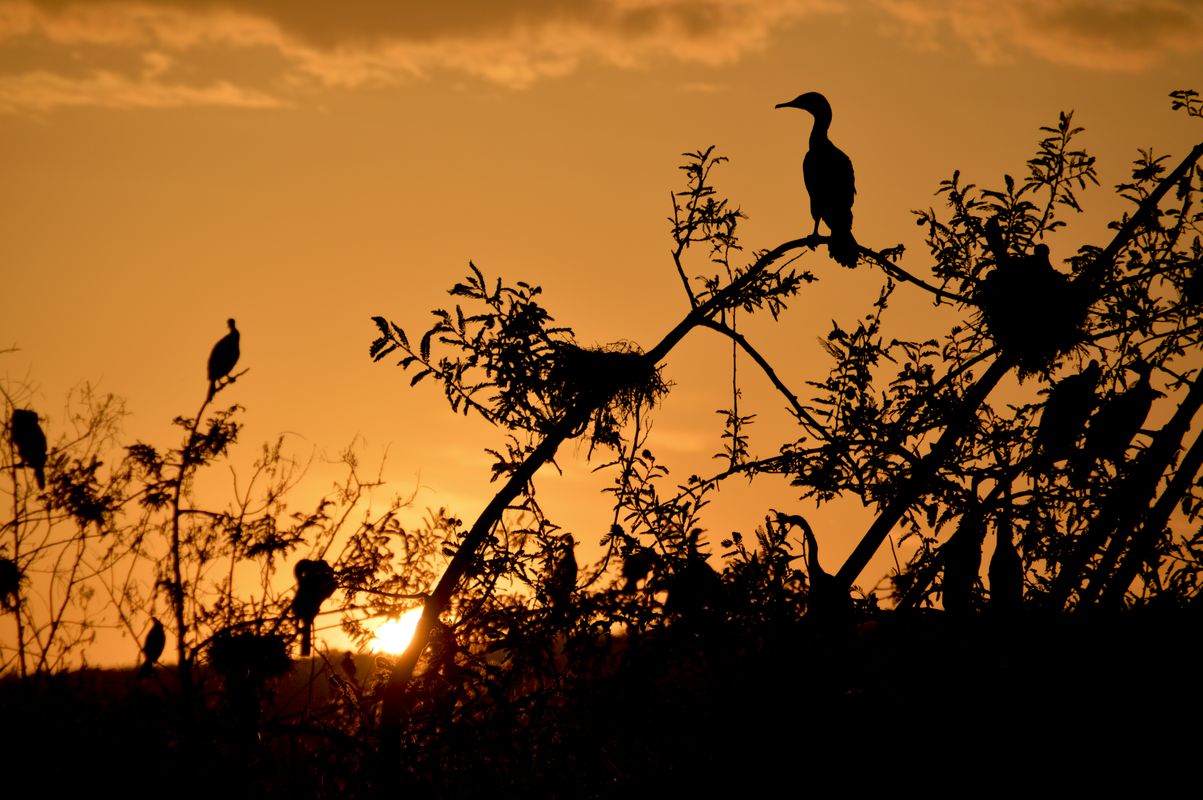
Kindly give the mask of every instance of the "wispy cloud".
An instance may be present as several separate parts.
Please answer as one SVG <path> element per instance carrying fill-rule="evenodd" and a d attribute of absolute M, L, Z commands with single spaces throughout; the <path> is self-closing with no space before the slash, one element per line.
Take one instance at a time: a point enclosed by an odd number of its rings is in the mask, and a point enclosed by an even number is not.
<path fill-rule="evenodd" d="M 277 95 L 304 86 L 352 88 L 393 84 L 442 71 L 465 74 L 513 88 L 523 88 L 545 78 L 565 75 L 590 62 L 630 68 L 663 59 L 714 65 L 728 64 L 765 45 L 787 23 L 818 13 L 836 13 L 835 0 L 463 0 L 439 3 L 387 3 L 374 0 L 343 0 L 336 8 L 304 0 L 249 0 L 222 2 L 167 0 L 155 2 L 0 0 L 0 46 L 21 46 L 24 57 L 0 62 L 0 86 L 7 87 L 0 110 L 39 109 L 81 104 L 93 92 L 93 105 L 131 106 L 136 95 L 143 104 L 214 103 L 226 98 L 230 105 L 260 107 L 282 104 Z M 119 52 L 148 51 L 166 55 L 157 74 L 113 67 L 81 71 L 81 64 L 111 62 Z M 69 66 L 44 64 L 69 51 L 76 62 Z M 242 69 L 248 53 L 260 54 L 256 69 Z"/>
<path fill-rule="evenodd" d="M 1203 53 L 1203 4 L 1197 0 L 995 0 L 950 0 L 936 4 L 927 0 L 875 0 L 891 22 L 899 25 L 911 42 L 931 49 L 956 43 L 967 48 L 975 58 L 986 63 L 1002 63 L 1030 56 L 1048 62 L 1101 71 L 1142 71 L 1158 64 L 1170 53 Z"/>

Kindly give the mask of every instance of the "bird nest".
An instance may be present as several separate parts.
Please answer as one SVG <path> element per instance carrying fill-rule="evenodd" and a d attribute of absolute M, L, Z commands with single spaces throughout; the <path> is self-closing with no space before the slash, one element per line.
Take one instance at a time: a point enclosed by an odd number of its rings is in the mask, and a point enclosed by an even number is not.
<path fill-rule="evenodd" d="M 981 319 L 991 337 L 1000 348 L 1017 359 L 1021 376 L 1038 372 L 1047 373 L 1062 356 L 1081 344 L 1085 336 L 1088 306 L 1084 292 L 1065 275 L 1054 269 L 1049 262 L 1047 245 L 1038 245 L 1031 255 L 1009 258 L 989 273 L 979 285 L 975 298 L 981 313 Z"/>
<path fill-rule="evenodd" d="M 583 348 L 567 342 L 559 345 L 547 377 L 548 399 L 553 407 L 564 411 L 583 402 L 595 408 L 590 416 L 594 424 L 593 439 L 608 442 L 618 433 L 616 428 L 644 407 L 651 407 L 669 388 L 657 369 L 635 345 L 623 342 L 596 348 Z"/>

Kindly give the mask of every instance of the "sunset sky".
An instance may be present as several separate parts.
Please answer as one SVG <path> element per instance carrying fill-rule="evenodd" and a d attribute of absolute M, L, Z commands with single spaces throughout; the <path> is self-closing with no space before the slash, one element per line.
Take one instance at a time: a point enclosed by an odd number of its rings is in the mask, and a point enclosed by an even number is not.
<path fill-rule="evenodd" d="M 489 276 L 541 285 L 549 310 L 587 346 L 626 339 L 650 348 L 689 308 L 669 259 L 669 191 L 681 187 L 680 153 L 713 145 L 732 161 L 716 173 L 718 185 L 749 217 L 741 229 L 746 250 L 765 248 L 811 232 L 800 166 L 812 120 L 806 112 L 772 107 L 810 89 L 826 94 L 835 110 L 831 137 L 853 160 L 857 178 L 854 232 L 867 247 L 908 246 L 904 265 L 923 276 L 929 264 L 911 210 L 934 205 L 937 182 L 957 168 L 976 183 L 998 183 L 1004 171 L 1020 175 L 1045 125 L 1070 109 L 1098 163 L 1102 186 L 1084 194 L 1086 213 L 1050 242 L 1055 257 L 1106 241 L 1106 223 L 1121 206 L 1108 189 L 1125 178 L 1139 147 L 1180 157 L 1203 136 L 1203 127 L 1168 108 L 1171 89 L 1203 87 L 1203 5 L 1195 0 L 862 0 L 476 0 L 436 3 L 288 0 L 209 2 L 0 2 L 0 268 L 4 272 L 0 340 L 2 380 L 28 383 L 52 443 L 60 433 L 66 392 L 84 380 L 128 399 L 127 437 L 173 446 L 172 416 L 194 413 L 205 393 L 205 359 L 231 316 L 239 322 L 245 376 L 219 399 L 248 409 L 234 465 L 250 463 L 262 442 L 288 431 L 294 453 L 319 455 L 303 491 L 317 496 L 337 474 L 321 464 L 357 439 L 369 474 L 382 462 L 392 491 L 417 494 L 414 515 L 443 505 L 471 521 L 491 495 L 487 454 L 503 437 L 477 420 L 451 414 L 435 386 L 408 387 L 408 375 L 367 355 L 376 313 L 420 332 L 472 260 Z M 674 392 L 656 415 L 651 446 L 679 479 L 718 469 L 720 409 L 729 406 L 729 343 L 699 331 L 666 362 Z M 802 397 L 827 366 L 815 338 L 864 312 L 884 282 L 879 272 L 842 270 L 820 250 L 800 262 L 820 277 L 778 322 L 750 321 L 743 329 Z M 538 486 L 552 516 L 576 535 L 585 562 L 610 521 L 602 477 L 572 444 Z M 811 513 L 781 481 L 725 486 L 713 507 L 708 547 L 734 528 L 750 532 L 769 505 Z M 757 414 L 752 453 L 770 456 L 788 429 L 784 405 L 746 363 L 745 409 Z M 959 314 L 903 288 L 889 336 L 938 336 Z M 825 560 L 834 571 L 862 532 L 865 515 L 844 507 L 815 515 Z M 871 587 L 893 563 L 884 552 L 860 581 Z"/>

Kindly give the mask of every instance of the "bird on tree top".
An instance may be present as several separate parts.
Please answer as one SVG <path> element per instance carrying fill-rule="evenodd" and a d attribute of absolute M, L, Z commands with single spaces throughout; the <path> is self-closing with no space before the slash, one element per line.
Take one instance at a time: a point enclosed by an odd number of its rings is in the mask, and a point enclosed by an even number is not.
<path fill-rule="evenodd" d="M 231 318 L 227 321 L 229 332 L 215 344 L 210 354 L 207 367 L 207 372 L 209 383 L 209 390 L 208 399 L 211 400 L 221 381 L 230 375 L 240 356 L 240 334 L 235 325 L 235 320 Z"/>
<path fill-rule="evenodd" d="M 820 220 L 831 230 L 828 247 L 831 258 L 843 266 L 851 268 L 856 266 L 859 247 L 852 233 L 852 209 L 855 193 L 854 171 L 850 158 L 827 138 L 832 118 L 832 110 L 829 102 L 821 93 L 807 92 L 791 101 L 777 104 L 775 108 L 796 108 L 810 112 L 814 119 L 808 150 L 803 161 L 804 182 L 810 197 L 811 213 L 814 220 L 813 236 L 818 234 Z"/>
<path fill-rule="evenodd" d="M 301 638 L 301 656 L 310 656 L 312 642 L 312 629 L 313 621 L 320 611 L 322 603 L 332 595 L 338 586 L 334 571 L 326 561 L 321 559 L 302 559 L 294 566 L 294 572 L 297 582 L 297 589 L 291 608 L 298 621 L 298 625 Z"/>

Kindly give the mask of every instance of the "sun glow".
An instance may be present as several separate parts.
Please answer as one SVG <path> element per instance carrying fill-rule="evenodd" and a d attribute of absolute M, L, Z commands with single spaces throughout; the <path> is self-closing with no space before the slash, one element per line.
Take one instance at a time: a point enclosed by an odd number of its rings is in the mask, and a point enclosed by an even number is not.
<path fill-rule="evenodd" d="M 376 629 L 374 637 L 370 645 L 373 652 L 395 655 L 403 653 L 415 634 L 423 608 L 419 606 L 406 612 L 398 619 L 385 621 Z"/>

